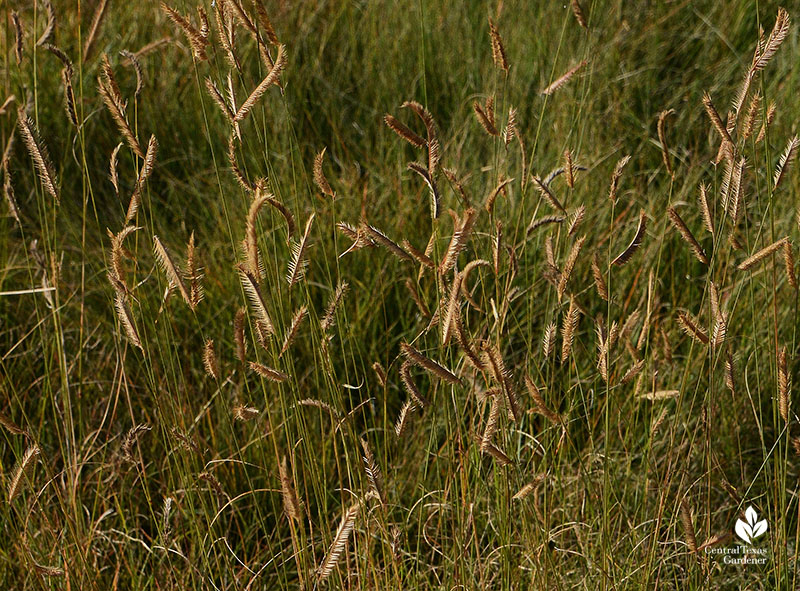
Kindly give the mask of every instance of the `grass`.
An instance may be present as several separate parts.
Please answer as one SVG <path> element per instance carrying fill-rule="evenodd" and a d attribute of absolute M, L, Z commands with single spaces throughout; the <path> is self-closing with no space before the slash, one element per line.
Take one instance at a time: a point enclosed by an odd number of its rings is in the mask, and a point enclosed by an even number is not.
<path fill-rule="evenodd" d="M 753 61 L 761 28 L 770 35 L 779 7 L 771 2 L 581 2 L 587 29 L 564 3 L 338 2 L 263 3 L 287 59 L 277 86 L 261 85 L 279 52 L 256 8 L 244 1 L 244 19 L 227 0 L 223 28 L 235 31 L 235 66 L 227 57 L 210 2 L 207 40 L 194 2 L 175 0 L 173 18 L 155 3 L 109 3 L 91 34 L 97 2 L 54 2 L 55 28 L 48 35 L 48 3 L 4 3 L 2 97 L 15 96 L 0 113 L 6 199 L 0 219 L 1 472 L 6 495 L 1 504 L 0 586 L 11 589 L 528 588 L 788 589 L 797 587 L 797 456 L 800 445 L 793 395 L 798 323 L 793 241 L 798 232 L 795 165 L 780 158 L 795 134 L 798 36 L 794 25 L 753 80 L 735 129 L 715 129 L 705 91 L 723 123 Z M 748 547 L 733 532 L 749 506 L 769 525 Z M 64 64 L 46 42 L 60 48 L 73 66 L 74 119 L 65 106 Z M 422 148 L 411 146 L 383 123 L 389 113 L 421 138 Z M 227 116 L 207 91 L 207 77 L 234 105 Z M 550 95 L 541 92 L 585 59 L 587 64 Z M 760 94 L 750 134 L 745 121 L 755 92 Z M 726 133 L 732 138 L 728 156 L 713 164 Z M 439 216 L 425 179 L 434 170 Z M 239 183 L 228 158 L 231 134 L 240 176 Z M 14 10 L 23 33 L 17 62 Z M 701 183 L 707 188 L 708 216 L 698 201 Z M 728 564 L 746 554 L 762 564 Z M 758 136 L 773 103 L 774 119 Z"/>

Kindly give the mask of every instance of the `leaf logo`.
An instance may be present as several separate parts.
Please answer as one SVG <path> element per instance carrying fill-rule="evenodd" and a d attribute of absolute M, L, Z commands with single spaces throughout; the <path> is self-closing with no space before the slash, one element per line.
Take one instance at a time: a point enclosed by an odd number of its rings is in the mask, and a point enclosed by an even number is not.
<path fill-rule="evenodd" d="M 758 521 L 758 516 L 756 512 L 752 507 L 748 507 L 745 512 L 746 521 L 738 519 L 735 525 L 735 534 L 747 544 L 752 544 L 753 539 L 757 538 L 767 531 L 768 525 L 766 520 Z"/>

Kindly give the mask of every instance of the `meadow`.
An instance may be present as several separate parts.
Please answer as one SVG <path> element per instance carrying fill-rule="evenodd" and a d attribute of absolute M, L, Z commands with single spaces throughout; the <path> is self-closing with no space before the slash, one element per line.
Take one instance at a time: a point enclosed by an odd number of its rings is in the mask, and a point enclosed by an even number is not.
<path fill-rule="evenodd" d="M 1 6 L 0 223 L 0 588 L 12 590 L 507 589 L 798 589 L 800 432 L 793 384 L 798 365 L 798 167 L 798 6 L 759 1 L 526 1 L 245 0 L 6 0 Z"/>

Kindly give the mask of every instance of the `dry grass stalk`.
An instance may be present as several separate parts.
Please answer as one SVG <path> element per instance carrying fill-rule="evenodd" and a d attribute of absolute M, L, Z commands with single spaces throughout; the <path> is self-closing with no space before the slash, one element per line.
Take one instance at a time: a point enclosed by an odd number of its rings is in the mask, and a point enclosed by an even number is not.
<path fill-rule="evenodd" d="M 0 425 L 7 430 L 10 434 L 15 435 L 23 435 L 28 436 L 27 431 L 18 426 L 4 413 L 0 412 Z"/>
<path fill-rule="evenodd" d="M 349 284 L 342 280 L 340 280 L 329 302 L 324 316 L 321 322 L 321 330 L 326 333 L 335 325 L 336 313 L 344 296 L 349 288 Z"/>
<path fill-rule="evenodd" d="M 426 140 L 417 134 L 397 119 L 390 114 L 386 114 L 384 118 L 385 124 L 400 137 L 405 140 L 413 146 L 418 149 L 423 147 L 427 144 Z"/>
<path fill-rule="evenodd" d="M 302 237 L 296 242 L 292 244 L 292 256 L 289 262 L 286 277 L 287 282 L 291 288 L 304 278 L 308 265 L 307 253 L 309 246 L 309 238 L 311 229 L 315 214 L 312 212 L 306 224 Z"/>
<path fill-rule="evenodd" d="M 536 188 L 544 199 L 555 209 L 556 209 L 566 216 L 567 213 L 564 207 L 548 187 L 547 183 L 543 182 L 538 176 L 533 176 L 532 179 Z"/>
<path fill-rule="evenodd" d="M 136 84 L 134 96 L 138 98 L 144 85 L 144 76 L 142 67 L 136 55 L 127 50 L 122 50 L 119 54 L 127 59 L 127 63 L 134 69 L 136 77 Z"/>
<path fill-rule="evenodd" d="M 115 82 L 110 78 L 102 76 L 98 78 L 98 90 L 121 135 L 128 145 L 140 158 L 144 159 L 145 155 L 134 134 L 128 123 L 124 103 Z M 107 61 L 105 54 L 104 57 Z"/>
<path fill-rule="evenodd" d="M 403 248 L 423 266 L 432 269 L 436 268 L 434 261 L 423 252 L 412 245 L 407 239 L 403 239 L 401 244 Z"/>
<path fill-rule="evenodd" d="M 571 151 L 567 148 L 564 152 L 564 173 L 566 182 L 569 188 L 572 189 L 574 188 L 574 175 L 575 171 L 573 167 L 573 160 Z"/>
<path fill-rule="evenodd" d="M 677 313 L 676 318 L 682 330 L 693 339 L 703 344 L 709 344 L 710 340 L 706 331 L 700 327 L 699 322 L 687 312 L 682 310 Z"/>
<path fill-rule="evenodd" d="M 281 487 L 283 501 L 284 511 L 288 519 L 298 522 L 302 519 L 303 512 L 294 484 L 292 474 L 292 467 L 288 464 L 288 459 L 285 455 L 279 465 L 279 476 Z"/>
<path fill-rule="evenodd" d="M 455 171 L 444 167 L 442 171 L 448 180 L 455 188 L 465 207 L 471 207 L 471 201 L 466 192 L 461 182 L 457 177 Z"/>
<path fill-rule="evenodd" d="M 629 246 L 612 261 L 613 265 L 621 266 L 628 262 L 636 251 L 641 245 L 645 235 L 647 223 L 647 218 L 644 208 L 640 212 L 637 230 Z"/>
<path fill-rule="evenodd" d="M 372 364 L 372 368 L 376 375 L 379 384 L 382 388 L 386 387 L 387 381 L 387 376 L 385 368 L 381 364 L 381 363 L 376 361 Z"/>
<path fill-rule="evenodd" d="M 795 134 L 789 141 L 777 164 L 773 180 L 773 190 L 777 189 L 782 181 L 791 163 L 796 155 L 797 149 L 800 144 L 800 138 Z"/>
<path fill-rule="evenodd" d="M 758 135 L 756 141 L 758 143 L 765 139 L 767 131 L 769 127 L 772 123 L 774 119 L 776 111 L 776 106 L 774 102 L 770 102 L 767 108 L 767 111 Z"/>
<path fill-rule="evenodd" d="M 279 354 L 279 357 L 286 353 L 293 343 L 308 312 L 307 306 L 303 305 L 294 313 L 291 321 L 290 326 L 284 338 L 284 341 Z"/>
<path fill-rule="evenodd" d="M 561 275 L 557 288 L 558 301 L 560 302 L 565 292 L 582 247 L 587 237 L 583 236 L 575 241 L 570 251 L 564 264 L 564 268 Z"/>
<path fill-rule="evenodd" d="M 177 289 L 186 303 L 192 308 L 192 299 L 187 289 L 180 270 L 171 255 L 157 236 L 153 237 L 155 255 L 167 278 L 169 287 L 167 289 Z"/>
<path fill-rule="evenodd" d="M 658 119 L 657 130 L 662 152 L 662 158 L 668 173 L 672 177 L 674 177 L 674 171 L 672 165 L 666 138 L 666 121 L 667 117 L 675 113 L 674 109 L 670 109 L 661 112 Z"/>
<path fill-rule="evenodd" d="M 255 418 L 261 413 L 257 408 L 241 405 L 235 405 L 232 410 L 233 415 L 235 420 L 246 422 Z"/>
<path fill-rule="evenodd" d="M 759 90 L 754 95 L 751 100 L 743 122 L 740 134 L 743 141 L 745 141 L 750 138 L 755 129 L 755 124 L 761 105 L 761 95 Z"/>
<path fill-rule="evenodd" d="M 239 122 L 243 120 L 252 109 L 258 101 L 265 93 L 271 85 L 278 83 L 280 75 L 286 65 L 286 52 L 284 44 L 278 47 L 278 52 L 271 70 L 258 86 L 252 92 L 245 101 L 239 108 L 234 117 L 234 122 Z"/>
<path fill-rule="evenodd" d="M 525 375 L 525 381 L 526 387 L 533 401 L 533 407 L 532 411 L 543 416 L 554 423 L 561 423 L 561 416 L 549 408 L 545 402 L 538 388 L 529 376 Z"/>
<path fill-rule="evenodd" d="M 724 145 L 726 145 L 726 151 L 728 154 L 732 154 L 733 146 L 733 140 L 725 124 L 722 120 L 714 105 L 710 96 L 707 92 L 704 92 L 702 99 L 703 105 L 710 120 L 713 126 L 719 135 Z"/>
<path fill-rule="evenodd" d="M 34 444 L 27 448 L 19 462 L 15 466 L 8 480 L 7 497 L 7 503 L 12 503 L 14 499 L 20 491 L 27 476 L 28 471 L 40 453 L 40 449 L 38 445 Z"/>
<path fill-rule="evenodd" d="M 494 458 L 502 466 L 512 464 L 512 460 L 501 450 L 493 444 L 489 443 L 482 447 L 481 451 L 488 454 Z"/>
<path fill-rule="evenodd" d="M 566 84 L 583 68 L 588 64 L 588 60 L 583 60 L 575 66 L 570 69 L 564 74 L 551 83 L 551 84 L 541 91 L 541 94 L 548 96 L 551 95 Z"/>
<path fill-rule="evenodd" d="M 274 326 L 269 315 L 260 289 L 256 278 L 249 272 L 245 266 L 240 264 L 238 267 L 243 288 L 249 300 L 257 321 L 260 322 L 269 334 L 274 334 Z"/>
<path fill-rule="evenodd" d="M 501 385 L 511 420 L 518 422 L 521 418 L 521 413 L 519 405 L 512 375 L 510 371 L 505 364 L 499 349 L 495 344 L 484 343 L 483 350 L 485 354 L 485 360 L 484 364 L 491 372 L 495 381 Z"/>
<path fill-rule="evenodd" d="M 144 185 L 151 174 L 154 167 L 158 148 L 158 143 L 154 135 L 151 135 L 141 169 L 132 195 L 129 204 L 126 215 L 126 223 L 128 223 L 136 217 L 141 201 L 141 197 Z"/>
<path fill-rule="evenodd" d="M 43 186 L 48 193 L 54 198 L 57 204 L 60 202 L 59 192 L 56 188 L 58 181 L 46 146 L 40 137 L 35 123 L 27 115 L 23 107 L 18 108 L 18 126 L 25 145 L 33 161 Z"/>
<path fill-rule="evenodd" d="M 262 377 L 275 382 L 283 382 L 289 379 L 288 374 L 260 363 L 252 361 L 249 364 L 250 368 Z"/>
<path fill-rule="evenodd" d="M 214 345 L 213 339 L 207 339 L 204 344 L 203 357 L 203 365 L 206 372 L 212 379 L 217 380 L 219 379 L 219 364 Z"/>
<path fill-rule="evenodd" d="M 775 252 L 783 248 L 784 243 L 788 241 L 788 237 L 784 237 L 773 243 L 761 249 L 740 263 L 737 267 L 738 270 L 748 270 Z"/>
<path fill-rule="evenodd" d="M 138 424 L 131 428 L 127 433 L 121 444 L 121 448 L 122 458 L 129 463 L 134 463 L 137 461 L 133 454 L 133 447 L 138 441 L 138 435 L 151 430 L 152 426 L 145 424 Z"/>
<path fill-rule="evenodd" d="M 425 356 L 418 350 L 404 341 L 400 346 L 403 356 L 411 362 L 443 380 L 454 385 L 460 385 L 461 381 L 456 375 L 437 362 Z"/>
<path fill-rule="evenodd" d="M 708 265 L 709 260 L 704 250 L 673 206 L 669 206 L 667 212 L 672 224 L 679 232 L 684 240 L 689 246 L 696 258 L 703 264 Z"/>
<path fill-rule="evenodd" d="M 236 134 L 235 131 L 229 136 L 228 149 L 227 155 L 231 169 L 237 181 L 244 190 L 251 193 L 257 189 L 256 185 L 246 178 L 243 172 L 239 166 L 236 157 Z"/>
<path fill-rule="evenodd" d="M 685 499 L 681 499 L 680 508 L 680 516 L 689 550 L 695 554 L 698 550 L 698 546 L 692 519 L 690 507 Z"/>
<path fill-rule="evenodd" d="M 322 562 L 317 570 L 317 575 L 319 582 L 323 581 L 331 574 L 338 563 L 347 545 L 361 507 L 360 501 L 355 501 L 344 513 L 336 533 L 329 549 Z"/>
<path fill-rule="evenodd" d="M 504 45 L 502 39 L 496 26 L 491 18 L 488 19 L 493 61 L 496 67 L 503 70 L 507 75 L 509 71 L 509 65 Z"/>
<path fill-rule="evenodd" d="M 790 419 L 789 414 L 789 397 L 791 385 L 791 380 L 788 368 L 787 350 L 784 345 L 778 353 L 777 365 L 778 373 L 778 409 L 780 417 L 788 424 Z"/>
<path fill-rule="evenodd" d="M 491 404 L 489 414 L 481 441 L 481 451 L 486 451 L 489 446 L 492 445 L 492 440 L 497 430 L 500 417 L 500 403 L 497 396 L 491 396 Z"/>
<path fill-rule="evenodd" d="M 230 124 L 234 124 L 235 113 L 228 104 L 226 100 L 217 86 L 209 77 L 205 77 L 205 85 L 208 93 L 214 102 L 226 117 Z"/>

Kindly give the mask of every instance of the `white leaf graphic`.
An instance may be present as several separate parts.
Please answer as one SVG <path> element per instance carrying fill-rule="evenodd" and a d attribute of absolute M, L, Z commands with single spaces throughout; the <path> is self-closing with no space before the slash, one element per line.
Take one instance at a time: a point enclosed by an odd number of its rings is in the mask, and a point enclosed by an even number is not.
<path fill-rule="evenodd" d="M 748 525 L 747 523 L 739 519 L 735 525 L 735 532 L 745 543 L 750 544 L 751 542 L 752 529 Z"/>
<path fill-rule="evenodd" d="M 761 520 L 760 522 L 756 523 L 754 527 L 753 526 L 752 538 L 758 537 L 765 533 L 767 529 L 767 520 Z"/>
<path fill-rule="evenodd" d="M 745 510 L 745 515 L 748 525 L 752 528 L 755 524 L 758 518 L 756 511 L 750 506 Z"/>

